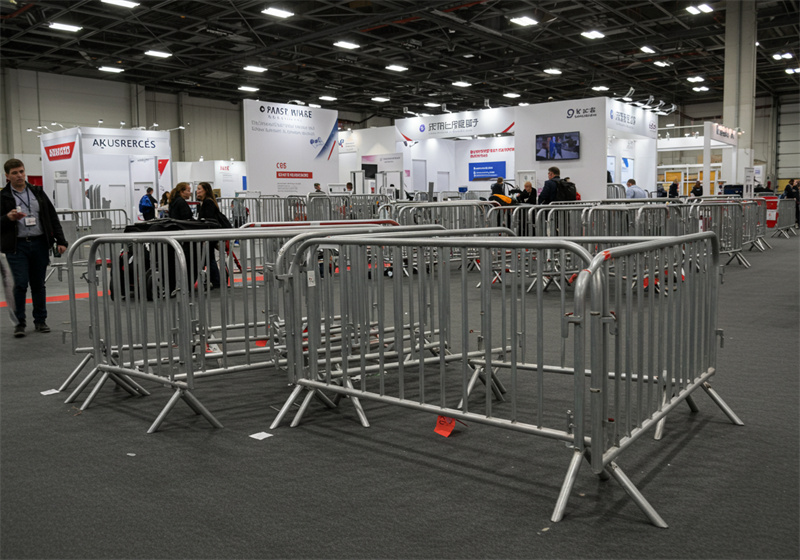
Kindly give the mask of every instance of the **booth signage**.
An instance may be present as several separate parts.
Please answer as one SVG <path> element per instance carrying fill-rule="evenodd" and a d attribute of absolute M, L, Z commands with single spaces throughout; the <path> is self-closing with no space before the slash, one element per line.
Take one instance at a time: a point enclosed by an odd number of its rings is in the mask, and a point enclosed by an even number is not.
<path fill-rule="evenodd" d="M 49 161 L 55 161 L 59 160 L 70 159 L 72 156 L 76 142 L 74 141 L 61 144 L 45 147 L 46 154 Z"/>
<path fill-rule="evenodd" d="M 395 124 L 396 128 L 407 142 L 438 138 L 448 138 L 463 135 L 481 135 L 513 132 L 515 121 L 515 108 L 508 108 L 486 109 L 478 111 L 470 111 L 425 117 L 419 117 L 397 120 Z"/>

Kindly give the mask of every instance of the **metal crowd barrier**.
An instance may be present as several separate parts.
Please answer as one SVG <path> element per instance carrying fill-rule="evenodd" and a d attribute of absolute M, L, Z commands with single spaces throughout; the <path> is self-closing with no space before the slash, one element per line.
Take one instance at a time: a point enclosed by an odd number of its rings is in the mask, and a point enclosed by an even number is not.
<path fill-rule="evenodd" d="M 468 190 L 464 197 L 464 200 L 471 200 L 475 201 L 482 200 L 488 200 L 492 193 L 491 190 Z"/>
<path fill-rule="evenodd" d="M 767 206 L 767 202 L 764 198 L 757 197 L 748 201 L 756 205 L 755 216 L 756 223 L 755 226 L 755 242 L 751 245 L 750 250 L 756 248 L 763 252 L 768 248 L 771 249 L 771 245 L 766 241 L 767 227 L 767 219 L 768 213 Z M 752 215 L 748 219 L 753 220 Z"/>
<path fill-rule="evenodd" d="M 461 229 L 483 227 L 486 223 L 488 211 L 496 205 L 492 202 L 476 201 L 454 201 L 452 202 L 417 203 L 403 203 L 396 206 L 396 219 L 401 225 L 424 224 L 435 224 L 442 225 L 447 229 Z"/>
<path fill-rule="evenodd" d="M 720 248 L 720 253 L 731 256 L 725 264 L 729 264 L 735 259 L 748 269 L 751 265 L 742 254 L 744 235 L 744 211 L 741 202 L 719 200 L 695 201 L 690 204 L 690 216 L 698 223 L 700 231 L 713 231 L 718 237 Z"/>
<path fill-rule="evenodd" d="M 219 210 L 226 216 L 233 226 L 237 228 L 249 222 L 258 222 L 269 220 L 262 212 L 261 198 L 253 196 L 246 196 L 242 197 L 221 197 L 217 199 Z"/>
<path fill-rule="evenodd" d="M 85 357 L 58 390 L 65 391 L 92 359 L 94 366 L 65 401 L 73 403 L 94 380 L 94 386 L 80 408 L 86 410 L 105 383 L 110 380 L 132 395 L 150 394 L 137 380 L 153 381 L 173 388 L 172 397 L 149 429 L 151 433 L 157 430 L 170 410 L 181 399 L 215 426 L 220 424 L 192 393 L 198 378 L 268 368 L 285 368 L 284 300 L 275 272 L 274 264 L 286 241 L 298 235 L 322 236 L 333 233 L 355 233 L 365 235 L 385 230 L 381 224 L 338 227 L 305 226 L 301 228 L 282 227 L 152 233 L 99 235 L 90 237 L 90 263 L 111 261 L 113 267 L 87 265 L 84 276 L 87 282 L 90 323 L 88 332 L 80 327 L 76 290 L 77 266 L 72 249 L 68 253 L 70 289 L 71 337 L 73 351 Z M 211 260 L 218 264 L 221 285 L 215 291 L 209 286 Z M 215 256 L 214 244 L 223 249 Z"/>
<path fill-rule="evenodd" d="M 626 198 L 626 188 L 624 185 L 615 183 L 607 183 L 607 192 L 606 197 L 609 199 L 622 199 Z"/>
<path fill-rule="evenodd" d="M 584 458 L 596 475 L 617 480 L 656 526 L 667 526 L 616 463 L 620 454 L 648 430 L 661 430 L 666 415 L 684 401 L 696 411 L 692 393 L 702 387 L 735 424 L 742 424 L 708 384 L 715 372 L 716 310 L 720 267 L 715 235 L 704 234 L 644 241 L 638 238 L 615 239 L 623 245 L 603 251 L 594 258 L 572 239 L 414 238 L 382 234 L 378 240 L 341 236 L 305 240 L 292 256 L 280 257 L 276 267 L 286 272 L 288 374 L 295 386 L 270 428 L 277 429 L 298 399 L 302 400 L 290 425 L 297 426 L 315 396 L 331 409 L 341 396 L 349 396 L 362 425 L 369 426 L 363 399 L 435 414 L 450 422 L 455 419 L 537 435 L 565 443 L 573 455 L 551 520 L 560 521 Z M 523 264 L 530 253 L 567 252 L 582 265 L 571 312 L 566 314 L 538 289 L 534 298 L 525 291 L 527 280 Z M 335 255 L 349 265 L 337 276 L 321 275 L 303 254 Z M 469 271 L 467 250 L 477 250 L 484 262 L 504 260 L 501 283 L 492 284 L 492 270 Z M 402 258 L 419 272 L 410 276 L 374 274 Z M 470 288 L 477 276 L 482 280 L 477 304 Z M 447 259 L 455 249 L 463 256 L 460 263 Z M 558 334 L 569 351 L 559 356 Z"/>
<path fill-rule="evenodd" d="M 125 209 L 87 209 L 83 210 L 57 209 L 57 213 L 66 239 L 70 247 L 77 246 L 77 259 L 86 260 L 86 246 L 81 240 L 89 235 L 103 233 L 111 233 L 115 231 L 122 231 L 130 222 Z M 46 276 L 47 281 L 57 270 L 59 281 L 63 280 L 63 272 L 66 266 L 64 260 L 51 261 L 51 267 Z"/>
<path fill-rule="evenodd" d="M 777 223 L 774 231 L 771 237 L 783 236 L 789 238 L 789 232 L 797 236 L 794 226 L 796 222 L 796 203 L 794 199 L 779 199 L 778 204 Z"/>

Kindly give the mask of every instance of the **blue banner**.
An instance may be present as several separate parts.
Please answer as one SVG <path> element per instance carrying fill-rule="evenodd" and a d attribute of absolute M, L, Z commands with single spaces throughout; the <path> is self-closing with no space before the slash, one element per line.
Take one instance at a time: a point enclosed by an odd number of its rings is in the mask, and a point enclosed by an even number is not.
<path fill-rule="evenodd" d="M 498 177 L 506 177 L 506 162 L 502 161 L 500 162 L 491 162 L 469 163 L 469 180 L 471 181 L 485 179 L 494 179 Z"/>

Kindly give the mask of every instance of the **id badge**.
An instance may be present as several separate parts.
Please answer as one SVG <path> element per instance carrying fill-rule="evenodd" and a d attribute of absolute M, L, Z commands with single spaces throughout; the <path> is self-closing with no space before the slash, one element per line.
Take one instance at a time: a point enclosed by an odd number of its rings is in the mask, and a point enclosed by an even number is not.
<path fill-rule="evenodd" d="M 25 217 L 24 219 L 24 223 L 26 227 L 32 227 L 36 226 L 36 217 Z"/>

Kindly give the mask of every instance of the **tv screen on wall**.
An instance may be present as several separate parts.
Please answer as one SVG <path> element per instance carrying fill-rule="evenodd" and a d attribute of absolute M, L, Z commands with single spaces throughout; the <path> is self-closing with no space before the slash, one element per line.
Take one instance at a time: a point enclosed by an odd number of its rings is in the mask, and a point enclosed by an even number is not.
<path fill-rule="evenodd" d="M 536 134 L 536 161 L 565 160 L 574 160 L 580 158 L 580 132 L 565 132 L 561 133 Z"/>

